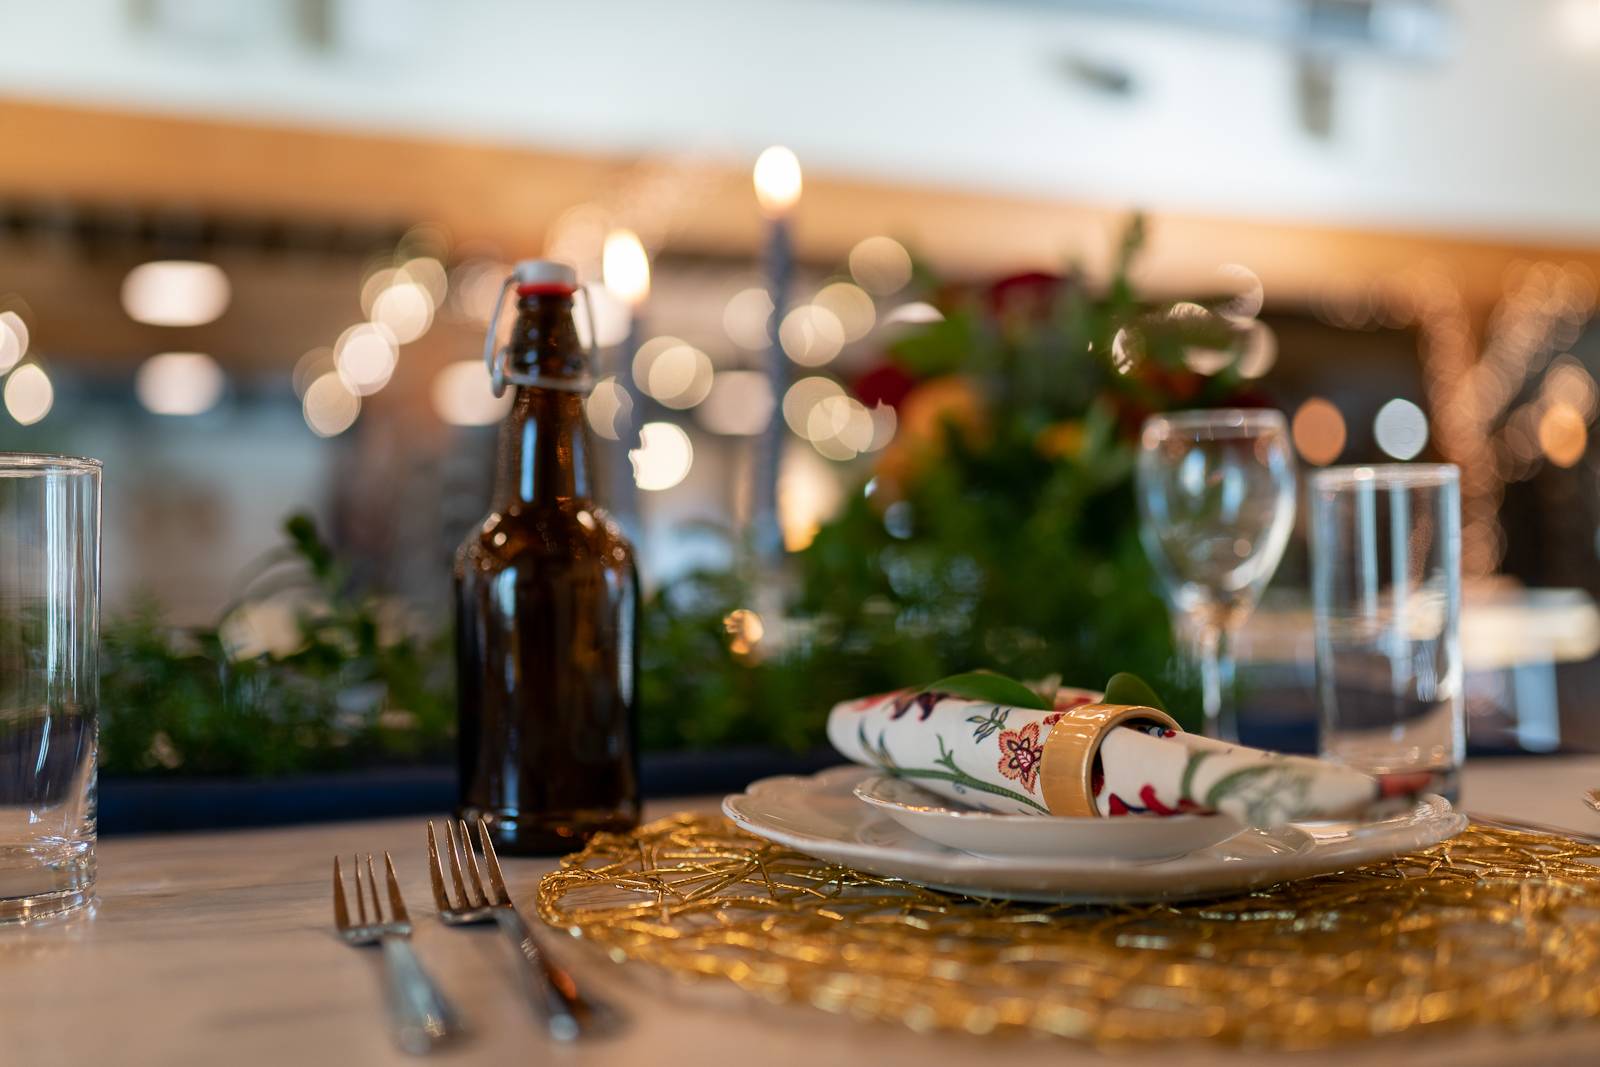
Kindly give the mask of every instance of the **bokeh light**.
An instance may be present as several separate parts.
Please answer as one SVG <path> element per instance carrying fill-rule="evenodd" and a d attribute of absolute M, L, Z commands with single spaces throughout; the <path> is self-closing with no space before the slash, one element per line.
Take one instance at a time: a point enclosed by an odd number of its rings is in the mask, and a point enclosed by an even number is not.
<path fill-rule="evenodd" d="M 1564 401 L 1550 405 L 1539 419 L 1537 434 L 1540 448 L 1549 461 L 1559 467 L 1572 467 L 1581 459 L 1587 449 L 1587 428 L 1582 415 L 1576 408 Z"/>
<path fill-rule="evenodd" d="M 669 489 L 681 483 L 688 474 L 693 464 L 693 448 L 687 433 L 675 424 L 664 422 L 649 422 L 640 428 L 640 446 L 628 452 L 634 471 L 635 483 L 641 490 L 658 491 Z"/>
<path fill-rule="evenodd" d="M 725 306 L 722 319 L 724 330 L 730 340 L 739 347 L 753 351 L 765 350 L 770 345 L 769 326 L 774 307 L 769 292 L 760 288 L 746 288 L 733 295 Z"/>
<path fill-rule="evenodd" d="M 685 410 L 703 401 L 712 387 L 713 367 L 705 353 L 677 337 L 663 335 L 647 340 L 635 354 L 632 365 L 632 375 L 635 383 L 641 391 L 668 407 Z"/>
<path fill-rule="evenodd" d="M 789 312 L 782 321 L 779 333 L 781 345 L 786 355 L 797 364 L 809 367 L 822 366 L 837 357 L 845 342 L 845 331 L 837 316 L 825 308 L 814 305 L 803 305 Z"/>
<path fill-rule="evenodd" d="M 196 352 L 169 352 L 150 357 L 137 370 L 135 380 L 135 392 L 140 403 L 150 412 L 161 415 L 190 416 L 201 414 L 211 409 L 221 397 L 225 386 L 224 371 L 211 356 Z"/>
<path fill-rule="evenodd" d="M 1347 430 L 1345 420 L 1337 408 L 1329 401 L 1320 397 L 1314 397 L 1305 401 L 1296 411 L 1291 426 L 1293 441 L 1302 458 L 1314 465 L 1323 466 L 1333 463 L 1343 451 L 1347 440 Z"/>
<path fill-rule="evenodd" d="M 514 398 L 510 389 L 498 398 L 493 395 L 488 369 L 481 359 L 470 359 L 446 364 L 434 378 L 430 392 L 432 408 L 442 421 L 453 426 L 487 426 L 501 421 L 509 411 Z"/>
<path fill-rule="evenodd" d="M 29 332 L 26 323 L 16 311 L 8 310 L 0 313 L 0 374 L 6 373 L 26 355 L 30 342 Z"/>
<path fill-rule="evenodd" d="M 763 432 L 772 418 L 775 404 L 768 376 L 763 372 L 748 370 L 729 370 L 716 373 L 708 396 L 695 410 L 696 421 L 709 432 L 734 436 L 753 436 Z"/>
<path fill-rule="evenodd" d="M 434 300 L 429 290 L 419 282 L 407 279 L 396 281 L 375 295 L 370 314 L 373 321 L 387 328 L 399 344 L 411 343 L 423 336 L 432 325 L 435 308 Z"/>
<path fill-rule="evenodd" d="M 1217 306 L 1217 313 L 1230 320 L 1240 324 L 1255 319 L 1264 306 L 1264 287 L 1259 277 L 1247 267 L 1236 263 L 1222 265 L 1218 272 L 1224 280 L 1224 285 L 1233 295 Z"/>
<path fill-rule="evenodd" d="M 859 341 L 870 332 L 876 321 L 876 310 L 872 297 L 859 286 L 846 282 L 836 282 L 823 287 L 812 300 L 812 305 L 832 313 L 841 325 L 845 342 Z"/>
<path fill-rule="evenodd" d="M 1374 421 L 1374 435 L 1379 448 L 1386 454 L 1396 459 L 1404 461 L 1413 459 L 1422 452 L 1428 441 L 1429 432 L 1427 416 L 1417 404 L 1402 398 L 1393 398 L 1381 407 Z"/>
<path fill-rule="evenodd" d="M 231 287 L 225 271 L 214 264 L 196 261 L 166 260 L 149 262 L 133 268 L 125 277 L 121 289 L 121 299 L 125 312 L 135 321 L 151 325 L 184 327 L 203 325 L 215 320 L 223 314 L 231 298 Z"/>
<path fill-rule="evenodd" d="M 783 397 L 782 410 L 786 423 L 795 434 L 808 439 L 809 418 L 813 407 L 827 397 L 843 395 L 843 388 L 832 379 L 819 376 L 803 378 L 791 385 Z"/>
<path fill-rule="evenodd" d="M 910 255 L 900 243 L 886 236 L 872 236 L 855 245 L 849 254 L 848 262 L 851 275 L 858 284 L 869 293 L 879 296 L 890 295 L 905 287 L 911 280 L 913 267 Z"/>
<path fill-rule="evenodd" d="M 320 437 L 333 437 L 349 429 L 356 421 L 361 409 L 361 398 L 349 389 L 339 373 L 325 373 L 313 381 L 308 387 L 302 400 L 303 417 L 309 428 Z"/>
<path fill-rule="evenodd" d="M 585 402 L 586 417 L 593 431 L 603 438 L 615 441 L 623 439 L 632 426 L 633 406 L 632 397 L 613 375 L 598 380 Z"/>
<path fill-rule="evenodd" d="M 1243 350 L 1234 366 L 1242 377 L 1248 379 L 1258 379 L 1270 371 L 1275 364 L 1278 351 L 1276 334 L 1268 325 L 1258 321 L 1251 321 L 1244 327 Z"/>
<path fill-rule="evenodd" d="M 359 396 L 371 395 L 386 386 L 394 373 L 398 359 L 395 336 L 384 326 L 377 323 L 362 323 L 345 330 L 334 347 L 334 360 L 336 368 L 348 391 Z"/>
<path fill-rule="evenodd" d="M 322 346 L 310 350 L 303 354 L 293 367 L 291 377 L 292 385 L 297 398 L 303 398 L 311 383 L 324 374 L 336 371 L 336 367 L 333 357 L 333 351 L 330 347 Z"/>
<path fill-rule="evenodd" d="M 903 304 L 891 310 L 883 319 L 884 325 L 923 325 L 943 321 L 945 316 L 939 309 L 929 303 L 919 301 Z"/>
<path fill-rule="evenodd" d="M 25 426 L 39 422 L 49 413 L 53 405 L 54 395 L 53 385 L 44 370 L 36 364 L 24 364 L 13 371 L 5 381 L 4 400 L 7 411 L 16 422 Z"/>

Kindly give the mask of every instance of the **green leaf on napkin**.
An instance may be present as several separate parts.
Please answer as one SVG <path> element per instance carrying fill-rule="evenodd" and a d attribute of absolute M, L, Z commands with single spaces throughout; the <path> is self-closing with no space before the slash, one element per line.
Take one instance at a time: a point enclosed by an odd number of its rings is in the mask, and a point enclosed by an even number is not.
<path fill-rule="evenodd" d="M 1019 681 L 988 670 L 980 670 L 948 676 L 923 687 L 920 692 L 946 694 L 964 699 L 1039 710 L 1051 710 L 1054 704 Z"/>
<path fill-rule="evenodd" d="M 1150 707 L 1164 712 L 1168 710 L 1153 689 L 1140 676 L 1127 672 L 1119 672 L 1110 678 L 1104 688 L 1104 700 L 1106 704 L 1128 705 Z"/>

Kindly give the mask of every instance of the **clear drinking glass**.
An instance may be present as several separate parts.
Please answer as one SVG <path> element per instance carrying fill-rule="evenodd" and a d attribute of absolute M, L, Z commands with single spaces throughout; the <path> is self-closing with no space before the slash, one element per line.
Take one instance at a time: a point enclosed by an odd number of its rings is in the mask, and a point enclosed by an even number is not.
<path fill-rule="evenodd" d="M 1175 634 L 1201 672 L 1206 736 L 1237 740 L 1234 702 L 1223 694 L 1231 688 L 1233 675 L 1232 636 L 1251 610 L 1280 561 L 1293 525 L 1295 505 L 1294 463 L 1285 419 L 1278 411 L 1223 409 L 1154 415 L 1143 424 L 1137 474 L 1142 543 L 1162 581 L 1172 609 Z"/>
<path fill-rule="evenodd" d="M 1435 780 L 1430 790 L 1454 799 L 1465 746 L 1463 671 L 1459 638 L 1460 598 L 1460 514 L 1458 469 L 1451 465 L 1394 464 L 1327 469 L 1314 475 L 1311 485 L 1311 556 L 1322 755 L 1378 776 L 1427 773 Z"/>
<path fill-rule="evenodd" d="M 100 462 L 47 455 L 0 454 L 0 921 L 36 918 L 76 907 L 91 899 L 95 874 L 99 587 Z"/>

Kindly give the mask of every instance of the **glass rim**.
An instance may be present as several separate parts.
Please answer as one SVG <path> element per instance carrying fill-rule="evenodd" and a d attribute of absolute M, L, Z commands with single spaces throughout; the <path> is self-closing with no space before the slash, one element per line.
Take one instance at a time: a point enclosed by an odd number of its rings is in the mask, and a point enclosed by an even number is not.
<path fill-rule="evenodd" d="M 1447 463 L 1389 463 L 1336 466 L 1321 469 L 1311 475 L 1311 485 L 1314 490 L 1339 490 L 1365 486 L 1377 488 L 1440 488 L 1459 484 L 1459 466 Z"/>
<path fill-rule="evenodd" d="M 49 453 L 16 453 L 0 452 L 0 477 L 100 474 L 104 466 L 98 459 Z"/>
<path fill-rule="evenodd" d="M 1179 430 L 1203 428 L 1230 429 L 1254 429 L 1264 425 L 1286 429 L 1287 423 L 1283 412 L 1274 408 L 1225 408 L 1191 409 L 1152 414 L 1146 418 L 1143 425 L 1145 429 L 1162 425 Z"/>

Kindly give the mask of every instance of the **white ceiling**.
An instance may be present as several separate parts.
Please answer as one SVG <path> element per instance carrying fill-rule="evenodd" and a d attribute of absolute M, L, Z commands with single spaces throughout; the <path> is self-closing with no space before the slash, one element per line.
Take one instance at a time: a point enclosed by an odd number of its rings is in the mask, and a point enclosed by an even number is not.
<path fill-rule="evenodd" d="M 1600 240 L 1600 0 L 1461 0 L 1443 5 L 1454 25 L 1447 56 L 1436 63 L 1359 55 L 1342 60 L 1335 73 L 1334 133 L 1324 141 L 1305 132 L 1296 112 L 1296 59 L 1280 44 L 1185 27 L 1060 12 L 1042 3 L 909 0 L 598 0 L 528 3 L 515 0 L 330 0 L 333 45 L 316 46 L 294 22 L 294 0 L 76 0 L 72 3 L 0 0 L 0 93 L 206 115 L 470 138 L 615 154 L 691 154 L 745 160 L 769 142 L 789 143 L 813 172 L 1186 211 L 1574 240 Z M 1132 78 L 1127 97 L 1097 92 L 1061 72 L 1068 57 L 1119 67 Z"/>

